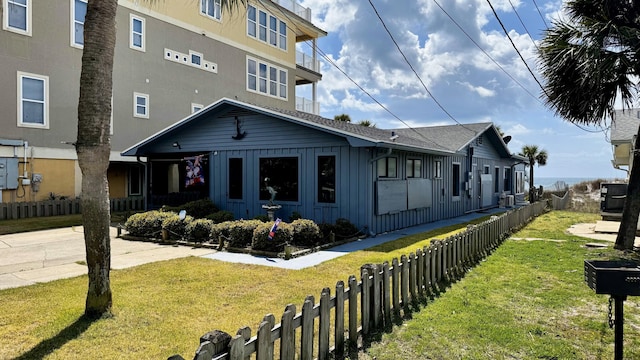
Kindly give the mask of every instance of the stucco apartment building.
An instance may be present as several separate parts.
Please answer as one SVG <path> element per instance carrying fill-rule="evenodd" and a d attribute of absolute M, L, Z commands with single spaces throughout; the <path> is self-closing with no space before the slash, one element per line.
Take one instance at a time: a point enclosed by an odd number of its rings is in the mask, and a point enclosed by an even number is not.
<path fill-rule="evenodd" d="M 112 153 L 109 171 L 110 197 L 115 198 L 143 195 L 144 172 L 139 159 L 119 155 L 123 150 L 154 133 L 224 97 L 233 98 L 260 106 L 319 113 L 315 87 L 322 77 L 315 53 L 315 41 L 327 33 L 312 24 L 310 10 L 288 0 L 253 0 L 233 13 L 221 13 L 220 0 L 166 0 L 162 1 L 120 0 L 117 15 L 117 37 L 113 78 Z M 38 201 L 55 196 L 75 197 L 80 195 L 81 177 L 73 144 L 76 139 L 77 111 L 86 0 L 0 0 L 2 17 L 0 36 L 0 171 L 0 202 Z M 311 94 L 304 100 L 297 93 Z M 306 55 L 296 48 L 308 49 Z"/>

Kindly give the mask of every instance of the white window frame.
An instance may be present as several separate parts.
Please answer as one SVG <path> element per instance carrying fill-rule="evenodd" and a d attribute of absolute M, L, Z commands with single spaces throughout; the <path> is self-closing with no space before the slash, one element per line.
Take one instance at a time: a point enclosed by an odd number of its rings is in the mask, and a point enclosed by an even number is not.
<path fill-rule="evenodd" d="M 221 21 L 221 15 L 222 11 L 221 4 L 221 0 L 200 0 L 200 13 L 202 16 L 206 16 L 206 17 L 217 21 Z M 208 4 L 211 2 L 215 3 L 214 4 L 214 13 L 213 15 L 208 13 L 208 8 L 209 8 Z"/>
<path fill-rule="evenodd" d="M 437 179 L 442 179 L 442 160 L 434 160 L 434 178 Z"/>
<path fill-rule="evenodd" d="M 286 22 L 282 21 L 277 17 L 270 14 L 251 5 L 247 5 L 247 21 L 246 32 L 247 36 L 255 39 L 256 40 L 286 52 L 288 47 L 288 34 Z M 254 17 L 250 17 L 250 11 L 254 11 Z M 262 18 L 264 18 L 264 23 L 262 22 Z M 275 19 L 275 24 L 272 23 Z"/>
<path fill-rule="evenodd" d="M 75 1 L 77 0 L 70 0 L 70 46 L 80 49 L 83 49 L 85 43 L 80 44 L 76 42 L 75 24 L 76 26 L 75 13 Z M 88 0 L 78 0 L 85 3 L 87 3 Z M 82 22 L 83 30 L 83 35 L 84 33 L 84 21 Z M 83 41 L 84 42 L 84 39 L 82 39 Z"/>
<path fill-rule="evenodd" d="M 27 0 L 25 5 L 17 3 L 16 0 L 2 0 L 3 18 L 3 30 L 10 31 L 19 34 L 23 35 L 32 36 L 32 0 Z M 25 23 L 26 29 L 17 28 L 9 25 L 9 4 L 19 6 L 24 6 L 26 9 L 26 15 Z"/>
<path fill-rule="evenodd" d="M 195 103 L 191 103 L 191 112 L 192 114 L 197 112 L 203 109 L 205 107 L 201 104 Z"/>
<path fill-rule="evenodd" d="M 34 74 L 18 71 L 17 74 L 17 126 L 20 127 L 36 128 L 41 129 L 49 129 L 49 77 L 47 76 Z M 23 119 L 23 105 L 24 101 L 39 103 L 43 104 L 43 124 L 24 122 Z M 22 91 L 24 78 L 36 80 L 43 82 L 43 100 L 27 99 L 23 99 Z"/>
<path fill-rule="evenodd" d="M 273 65 L 267 62 L 263 61 L 247 56 L 246 67 L 246 89 L 247 91 L 283 100 L 288 100 L 288 85 L 287 81 L 288 77 L 288 70 Z M 255 73 L 251 73 L 249 67 L 250 62 L 255 62 Z M 251 78 L 255 79 L 256 88 L 254 89 L 249 86 Z M 265 75 L 261 74 L 260 66 L 266 66 L 266 70 Z M 275 94 L 271 93 L 272 86 L 275 86 Z M 264 85 L 264 91 L 261 90 L 261 81 Z M 272 75 L 275 70 L 275 79 Z"/>
<path fill-rule="evenodd" d="M 146 40 L 145 36 L 146 30 L 145 18 L 132 14 L 130 14 L 130 37 L 129 48 L 143 52 L 147 51 L 146 50 Z M 139 21 L 141 24 L 141 32 L 136 32 L 134 26 L 134 21 Z M 141 46 L 137 46 L 134 41 L 135 35 L 139 35 L 141 39 Z"/>
<path fill-rule="evenodd" d="M 149 101 L 149 95 L 147 94 L 135 92 L 133 94 L 133 116 L 139 118 L 144 118 L 148 119 L 149 117 L 149 108 L 150 110 Z M 138 105 L 137 101 L 140 97 L 145 99 L 145 104 L 144 106 L 145 110 L 145 114 L 140 114 L 137 109 Z"/>

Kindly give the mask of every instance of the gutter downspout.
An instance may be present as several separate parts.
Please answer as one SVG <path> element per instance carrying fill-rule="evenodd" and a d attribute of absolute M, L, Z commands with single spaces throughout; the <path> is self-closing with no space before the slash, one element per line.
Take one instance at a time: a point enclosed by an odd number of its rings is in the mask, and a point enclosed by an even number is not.
<path fill-rule="evenodd" d="M 383 158 L 385 158 L 391 155 L 392 151 L 392 149 L 388 147 L 386 153 L 383 154 L 375 157 L 369 160 L 370 163 L 372 163 Z"/>
<path fill-rule="evenodd" d="M 148 173 L 148 163 L 141 160 L 141 156 L 137 154 L 136 158 L 136 162 L 142 166 L 144 170 L 144 177 L 143 194 L 144 200 L 145 198 L 144 205 L 144 209 L 146 212 L 149 208 L 148 203 L 149 199 L 147 190 L 150 177 Z"/>

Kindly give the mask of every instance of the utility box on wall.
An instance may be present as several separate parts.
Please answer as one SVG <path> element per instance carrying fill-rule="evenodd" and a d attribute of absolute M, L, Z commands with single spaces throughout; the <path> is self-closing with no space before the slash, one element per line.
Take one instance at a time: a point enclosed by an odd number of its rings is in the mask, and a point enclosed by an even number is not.
<path fill-rule="evenodd" d="M 18 158 L 0 158 L 0 190 L 14 190 L 18 188 Z"/>

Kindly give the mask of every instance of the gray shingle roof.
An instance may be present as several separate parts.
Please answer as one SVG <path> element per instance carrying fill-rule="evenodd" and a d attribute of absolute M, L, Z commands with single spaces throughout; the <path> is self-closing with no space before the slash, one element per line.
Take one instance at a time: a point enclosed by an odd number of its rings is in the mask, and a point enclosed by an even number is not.
<path fill-rule="evenodd" d="M 611 129 L 611 143 L 622 142 L 630 142 L 638 132 L 638 128 L 640 125 L 640 109 L 635 109 L 619 110 L 615 111 L 615 115 L 613 118 Z"/>

